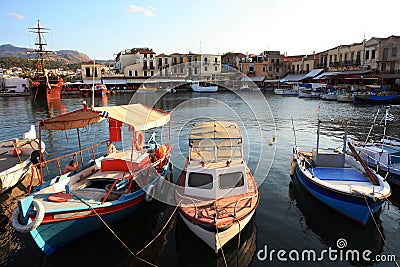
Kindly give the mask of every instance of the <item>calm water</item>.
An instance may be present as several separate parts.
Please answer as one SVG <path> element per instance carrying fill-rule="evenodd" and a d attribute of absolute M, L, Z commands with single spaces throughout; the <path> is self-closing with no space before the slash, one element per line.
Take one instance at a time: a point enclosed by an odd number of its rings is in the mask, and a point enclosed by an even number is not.
<path fill-rule="evenodd" d="M 371 219 L 366 227 L 362 227 L 319 203 L 296 184 L 289 176 L 291 149 L 294 143 L 291 117 L 294 122 L 297 144 L 309 150 L 316 145 L 316 132 L 317 110 L 320 105 L 320 118 L 350 121 L 348 133 L 361 139 L 365 139 L 378 106 L 357 106 L 347 103 L 325 102 L 318 100 L 306 100 L 290 97 L 275 96 L 269 92 L 242 92 L 238 95 L 227 91 L 214 94 L 201 94 L 188 92 L 160 95 L 152 93 L 137 94 L 132 98 L 132 94 L 119 94 L 95 99 L 95 106 L 127 104 L 131 102 L 139 102 L 172 112 L 171 141 L 174 145 L 172 160 L 175 166 L 173 177 L 177 178 L 183 165 L 188 149 L 187 144 L 189 131 L 194 122 L 212 119 L 237 121 L 241 127 L 244 138 L 245 153 L 248 164 L 260 185 L 260 202 L 255 217 L 243 231 L 239 239 L 235 238 L 223 248 L 226 262 L 230 266 L 259 266 L 267 264 L 274 266 L 300 265 L 305 266 L 332 266 L 327 257 L 321 262 L 280 262 L 275 255 L 273 260 L 259 261 L 256 253 L 267 246 L 268 251 L 284 249 L 288 254 L 291 249 L 300 251 L 312 249 L 318 253 L 327 248 L 337 249 L 337 239 L 344 238 L 347 242 L 347 249 L 370 250 L 373 256 L 394 254 L 400 257 L 400 189 L 394 188 L 390 201 L 380 213 L 376 225 Z M 23 196 L 24 185 L 22 184 L 1 197 L 0 238 L 0 265 L 11 266 L 24 266 L 28 263 L 34 266 L 144 266 L 123 247 L 107 229 L 97 231 L 59 250 L 49 257 L 41 253 L 29 235 L 14 232 L 10 219 L 18 198 Z M 173 216 L 171 221 L 152 245 L 139 255 L 145 259 L 160 266 L 225 266 L 223 254 L 215 255 L 207 246 L 188 230 L 178 216 Z M 29 129 L 30 124 L 36 124 L 39 120 L 80 108 L 83 99 L 78 97 L 67 97 L 49 107 L 40 103 L 33 103 L 29 98 L 0 98 L 0 114 L 1 140 L 18 136 Z M 129 217 L 111 226 L 114 231 L 129 247 L 133 252 L 137 252 L 151 240 L 161 229 L 174 211 L 174 207 L 155 202 L 143 206 Z M 43 137 L 50 158 L 73 150 L 77 132 L 43 132 Z M 321 129 L 321 146 L 336 147 L 340 145 L 343 128 L 326 126 Z M 84 144 L 106 139 L 108 135 L 107 124 L 101 124 L 93 129 L 81 131 L 80 135 Z M 334 266 L 395 266 L 392 263 L 351 262 L 336 260 Z M 396 120 L 388 129 L 389 133 L 398 136 L 400 111 L 393 109 Z M 166 138 L 168 131 L 167 126 L 158 133 L 161 138 Z M 375 137 L 380 137 L 383 128 L 377 127 L 374 131 Z"/>

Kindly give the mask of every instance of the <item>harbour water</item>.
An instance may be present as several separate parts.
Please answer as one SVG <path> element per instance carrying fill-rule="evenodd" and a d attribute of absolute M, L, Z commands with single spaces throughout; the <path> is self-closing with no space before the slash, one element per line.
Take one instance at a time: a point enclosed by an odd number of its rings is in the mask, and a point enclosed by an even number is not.
<path fill-rule="evenodd" d="M 275 96 L 272 92 L 244 91 L 237 93 L 223 91 L 213 94 L 202 94 L 184 91 L 183 92 L 163 94 L 151 93 L 130 94 L 124 93 L 95 98 L 95 106 L 127 104 L 131 102 L 140 102 L 172 113 L 171 141 L 174 145 L 172 159 L 174 165 L 173 178 L 178 177 L 188 151 L 188 135 L 193 122 L 212 119 L 237 121 L 244 131 L 245 154 L 248 164 L 260 186 L 260 202 L 255 217 L 242 232 L 239 238 L 235 238 L 223 248 L 224 252 L 217 255 L 192 233 L 188 230 L 179 217 L 173 214 L 175 207 L 156 202 L 144 205 L 138 211 L 110 227 L 133 252 L 138 252 L 156 236 L 171 217 L 170 221 L 157 239 L 138 256 L 160 266 L 261 266 L 265 265 L 282 266 L 396 266 L 393 262 L 381 262 L 353 261 L 343 258 L 330 259 L 327 254 L 320 254 L 324 249 L 343 250 L 371 251 L 370 257 L 396 255 L 398 261 L 400 256 L 400 190 L 392 186 L 392 196 L 377 217 L 375 222 L 371 219 L 365 228 L 321 204 L 304 191 L 289 175 L 292 147 L 296 139 L 297 144 L 308 150 L 316 146 L 317 118 L 349 121 L 348 133 L 363 141 L 367 135 L 378 106 L 372 106 L 302 99 L 295 97 Z M 106 228 L 88 235 L 48 256 L 41 253 L 29 235 L 18 233 L 13 230 L 10 219 L 17 200 L 23 193 L 23 183 L 1 197 L 0 246 L 0 265 L 5 266 L 104 266 L 147 266 L 132 255 Z M 30 97 L 0 98 L 0 115 L 1 139 L 13 138 L 27 131 L 31 123 L 37 125 L 39 120 L 80 108 L 84 99 L 70 96 L 61 99 L 61 103 L 53 103 L 50 107 L 43 103 L 33 103 Z M 49 156 L 56 156 L 73 148 L 75 134 L 57 134 L 51 131 L 42 133 Z M 339 147 L 342 141 L 343 129 L 326 125 L 321 131 L 321 145 L 328 147 Z M 318 256 L 315 261 L 290 260 L 288 256 L 291 250 L 301 253 L 306 250 L 314 250 Z M 108 136 L 107 127 L 95 129 L 81 140 L 85 145 L 98 138 L 104 139 Z M 391 109 L 396 121 L 388 126 L 388 134 L 399 137 L 400 131 L 398 125 L 400 110 Z M 287 261 L 279 260 L 276 254 L 279 249 L 285 251 Z M 382 136 L 382 127 L 377 126 L 372 135 L 378 139 Z M 275 254 L 264 259 L 265 254 L 273 250 Z M 164 138 L 166 129 L 159 134 Z M 291 117 L 295 130 L 294 135 Z"/>

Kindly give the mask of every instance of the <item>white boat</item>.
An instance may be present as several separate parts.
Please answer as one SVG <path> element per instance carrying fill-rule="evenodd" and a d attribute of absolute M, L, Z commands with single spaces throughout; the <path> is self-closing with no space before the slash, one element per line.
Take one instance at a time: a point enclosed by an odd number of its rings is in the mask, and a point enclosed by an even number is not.
<path fill-rule="evenodd" d="M 326 84 L 312 83 L 306 83 L 308 84 L 303 84 L 303 86 L 300 86 L 299 89 L 298 97 L 301 98 L 320 98 L 320 96 L 322 93 L 322 89 L 326 87 Z"/>
<path fill-rule="evenodd" d="M 252 218 L 259 203 L 259 197 L 257 184 L 243 157 L 242 137 L 237 123 L 224 121 L 213 121 L 209 122 L 200 122 L 193 127 L 189 137 L 189 156 L 184 169 L 178 180 L 175 192 L 175 197 L 180 215 L 188 228 L 217 253 L 226 243 L 240 232 Z"/>
<path fill-rule="evenodd" d="M 320 95 L 320 99 L 327 101 L 335 101 L 337 100 L 337 96 L 336 92 L 332 91 L 334 92 L 329 92 L 323 93 Z"/>
<path fill-rule="evenodd" d="M 281 85 L 274 89 L 274 94 L 279 95 L 289 95 L 298 96 L 299 88 L 299 84 L 297 83 L 284 83 L 286 84 L 281 84 Z"/>
<path fill-rule="evenodd" d="M 24 179 L 32 164 L 38 163 L 39 150 L 39 141 L 36 137 L 36 133 L 34 125 L 31 125 L 30 131 L 24 134 L 24 138 L 20 140 L 16 139 L 3 141 L 0 142 L 0 194 L 11 188 Z M 43 142 L 40 149 L 44 151 L 45 147 Z"/>
<path fill-rule="evenodd" d="M 353 102 L 353 92 L 352 94 L 351 89 L 345 88 L 340 88 L 338 89 L 337 90 L 337 101 L 340 102 Z"/>
<path fill-rule="evenodd" d="M 193 82 L 191 85 L 192 90 L 195 92 L 217 92 L 218 88 L 218 86 L 216 85 L 210 85 L 209 83 L 205 82 L 201 82 L 201 83 L 197 81 L 198 82 Z"/>

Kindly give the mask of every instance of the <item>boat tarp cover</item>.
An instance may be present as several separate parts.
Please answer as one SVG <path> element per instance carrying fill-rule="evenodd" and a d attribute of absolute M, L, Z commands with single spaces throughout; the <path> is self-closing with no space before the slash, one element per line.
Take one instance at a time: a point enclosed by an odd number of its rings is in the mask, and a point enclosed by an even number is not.
<path fill-rule="evenodd" d="M 128 105 L 100 107 L 95 107 L 92 109 L 83 109 L 75 111 L 45 120 L 40 123 L 42 129 L 47 130 L 64 130 L 80 128 L 84 127 L 88 125 L 100 122 L 102 119 L 107 118 L 113 119 L 128 125 L 134 127 L 136 132 L 162 126 L 169 122 L 170 116 L 168 113 L 156 110 L 141 104 L 130 104 Z"/>
<path fill-rule="evenodd" d="M 368 182 L 369 180 L 364 176 L 356 170 L 348 168 L 314 168 L 314 176 L 321 180 L 332 180 L 343 181 L 362 182 Z"/>

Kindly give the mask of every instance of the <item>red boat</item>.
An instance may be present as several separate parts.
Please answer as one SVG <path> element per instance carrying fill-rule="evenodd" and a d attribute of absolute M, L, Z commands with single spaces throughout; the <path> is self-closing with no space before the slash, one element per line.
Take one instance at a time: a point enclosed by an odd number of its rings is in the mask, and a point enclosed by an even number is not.
<path fill-rule="evenodd" d="M 28 29 L 35 30 L 31 32 L 38 34 L 38 41 L 34 44 L 39 47 L 33 51 L 29 51 L 28 53 L 35 53 L 39 55 L 39 59 L 37 65 L 37 71 L 35 75 L 31 80 L 31 93 L 35 101 L 37 98 L 41 99 L 51 100 L 54 99 L 60 99 L 61 92 L 61 88 L 63 84 L 62 78 L 57 76 L 56 74 L 52 75 L 47 73 L 44 67 L 44 54 L 54 54 L 55 52 L 45 50 L 43 46 L 47 45 L 43 40 L 43 30 L 47 30 L 46 28 L 42 28 L 38 19 L 37 27 L 30 28 Z"/>
<path fill-rule="evenodd" d="M 98 96 L 102 96 L 106 95 L 108 91 L 107 87 L 103 84 L 98 84 L 94 85 L 94 88 L 81 88 L 80 91 L 82 95 L 91 95 L 93 92 L 94 90 L 94 95 Z"/>

